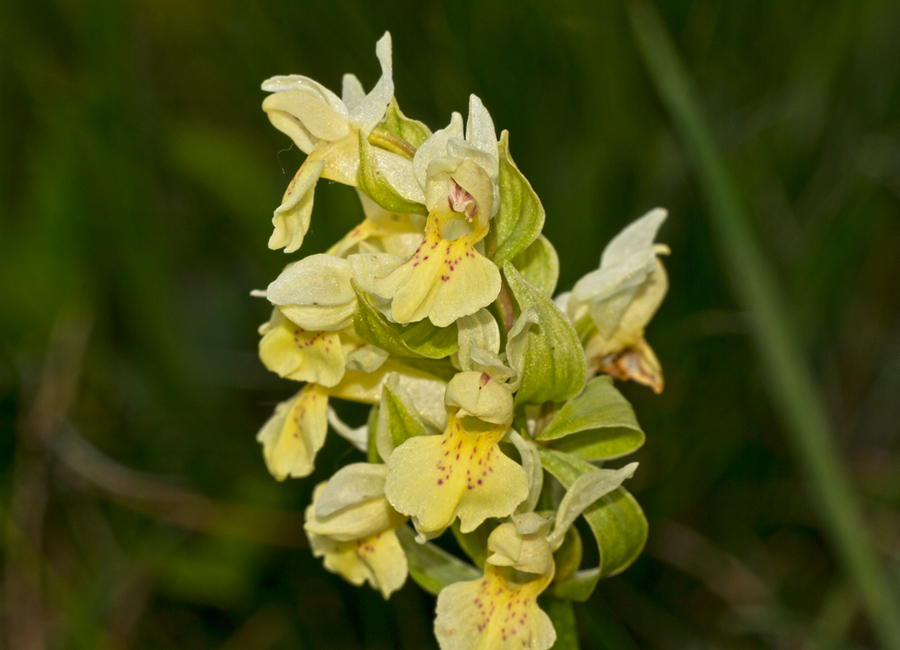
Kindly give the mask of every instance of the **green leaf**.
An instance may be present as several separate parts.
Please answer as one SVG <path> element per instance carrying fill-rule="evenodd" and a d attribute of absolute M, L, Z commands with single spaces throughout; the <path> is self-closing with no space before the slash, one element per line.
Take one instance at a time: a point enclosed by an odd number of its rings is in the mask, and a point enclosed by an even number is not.
<path fill-rule="evenodd" d="M 369 303 L 364 292 L 360 290 L 355 281 L 350 280 L 358 298 L 358 307 L 354 319 L 354 327 L 357 335 L 365 341 L 381 348 L 395 356 L 419 359 L 443 359 L 458 349 L 458 331 L 455 323 L 445 328 L 438 328 L 427 319 L 405 326 L 398 323 L 391 323 Z"/>
<path fill-rule="evenodd" d="M 490 534 L 495 527 L 488 522 L 480 526 L 470 533 L 462 533 L 460 529 L 460 522 L 457 518 L 453 524 L 451 529 L 455 539 L 462 549 L 479 569 L 483 569 L 487 555 L 487 541 Z"/>
<path fill-rule="evenodd" d="M 540 605 L 548 615 L 556 632 L 556 641 L 550 650 L 580 650 L 576 621 L 573 607 L 570 601 L 549 597 L 541 598 Z"/>
<path fill-rule="evenodd" d="M 499 171 L 500 205 L 494 221 L 494 225 L 497 247 L 492 258 L 498 267 L 517 256 L 536 240 L 542 229 L 545 218 L 545 212 L 538 197 L 527 180 L 518 169 L 510 156 L 507 131 L 503 131 L 499 143 Z"/>
<path fill-rule="evenodd" d="M 384 119 L 378 127 L 412 145 L 416 149 L 422 145 L 432 134 L 429 128 L 422 122 L 408 118 L 400 109 L 396 99 L 392 98 L 391 102 L 388 106 Z"/>
<path fill-rule="evenodd" d="M 406 554 L 409 568 L 409 574 L 420 586 L 431 594 L 436 595 L 445 587 L 456 582 L 477 580 L 482 577 L 482 573 L 472 566 L 462 561 L 431 543 L 420 544 L 415 541 L 415 533 L 407 526 L 403 526 L 396 531 L 399 540 Z"/>
<path fill-rule="evenodd" d="M 378 420 L 379 426 L 383 425 L 387 428 L 387 432 L 391 445 L 391 449 L 395 449 L 412 437 L 429 434 L 418 415 L 407 406 L 387 383 L 382 387 L 382 398 Z"/>
<path fill-rule="evenodd" d="M 646 542 L 648 530 L 647 520 L 635 499 L 624 488 L 619 487 L 587 508 L 583 514 L 596 539 L 600 554 L 600 567 L 578 571 L 572 580 L 557 585 L 554 591 L 557 595 L 579 601 L 584 601 L 590 596 L 599 578 L 614 575 L 624 570 L 638 557 Z M 594 465 L 565 453 L 539 447 L 543 466 L 568 489 L 582 474 L 597 469 Z"/>
<path fill-rule="evenodd" d="M 376 439 L 377 425 L 379 413 L 379 405 L 375 404 L 370 410 L 367 422 L 368 432 L 367 463 L 381 463 L 382 461 L 377 450 Z"/>
<path fill-rule="evenodd" d="M 600 376 L 588 382 L 581 394 L 565 403 L 547 427 L 536 436 L 536 440 L 545 441 L 559 440 L 550 447 L 575 455 L 586 460 L 603 460 L 621 457 L 638 449 L 644 442 L 645 436 L 638 423 L 631 405 L 614 386 L 610 376 Z"/>
<path fill-rule="evenodd" d="M 357 184 L 359 189 L 386 210 L 399 213 L 411 213 L 428 215 L 424 205 L 410 201 L 400 196 L 384 177 L 379 168 L 372 145 L 364 134 L 359 132 L 359 152 L 360 158 L 357 176 Z"/>
<path fill-rule="evenodd" d="M 512 264 L 507 262 L 503 268 L 508 283 L 522 311 L 532 306 L 538 314 L 539 322 L 537 326 L 532 326 L 528 332 L 523 368 L 523 380 L 516 396 L 516 403 L 541 404 L 546 401 L 565 401 L 581 392 L 585 382 L 586 364 L 583 349 L 572 324 L 553 302 L 536 287 L 525 280 Z"/>
<path fill-rule="evenodd" d="M 519 270 L 525 280 L 536 287 L 548 297 L 552 297 L 555 290 L 559 275 L 559 261 L 557 253 L 554 247 L 544 235 L 540 236 L 512 260 L 513 265 Z"/>

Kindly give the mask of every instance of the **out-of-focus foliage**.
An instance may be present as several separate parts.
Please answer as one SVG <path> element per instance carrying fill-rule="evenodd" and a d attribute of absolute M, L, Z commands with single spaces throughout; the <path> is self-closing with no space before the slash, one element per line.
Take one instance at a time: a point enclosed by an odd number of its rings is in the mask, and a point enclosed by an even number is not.
<path fill-rule="evenodd" d="M 0 511 L 3 522 L 2 646 L 62 648 L 430 648 L 433 602 L 408 586 L 385 604 L 377 594 L 346 585 L 303 550 L 302 513 L 314 484 L 332 473 L 348 445 L 330 436 L 313 479 L 275 484 L 267 474 L 253 435 L 290 390 L 257 361 L 255 326 L 269 316 L 264 301 L 249 298 L 288 261 L 281 252 L 263 252 L 283 187 L 304 157 L 265 119 L 259 82 L 275 73 L 302 73 L 337 88 L 341 73 L 353 70 L 369 88 L 378 76 L 370 45 L 388 28 L 394 37 L 396 95 L 405 112 L 437 128 L 452 110 L 464 111 L 470 90 L 483 99 L 498 127 L 515 133 L 515 159 L 546 207 L 545 233 L 560 253 L 560 291 L 596 266 L 603 245 L 628 222 L 658 204 L 671 212 L 659 238 L 678 253 L 667 260 L 671 290 L 648 333 L 666 372 L 666 391 L 658 398 L 641 386 L 620 385 L 639 413 L 648 440 L 635 456 L 642 468 L 631 484 L 650 520 L 649 548 L 628 572 L 601 582 L 592 599 L 576 607 L 586 647 L 665 648 L 872 647 L 871 633 L 829 547 L 762 385 L 744 318 L 735 308 L 690 169 L 638 58 L 624 11 L 611 2 L 467 2 L 146 2 L 9 0 L 0 21 Z M 900 6 L 886 0 L 830 2 L 658 2 L 694 77 L 712 127 L 791 303 L 793 322 L 825 395 L 848 467 L 864 498 L 872 531 L 893 576 L 900 570 L 900 291 L 900 40 Z M 363 217 L 351 190 L 322 182 L 304 254 L 320 251 Z"/>

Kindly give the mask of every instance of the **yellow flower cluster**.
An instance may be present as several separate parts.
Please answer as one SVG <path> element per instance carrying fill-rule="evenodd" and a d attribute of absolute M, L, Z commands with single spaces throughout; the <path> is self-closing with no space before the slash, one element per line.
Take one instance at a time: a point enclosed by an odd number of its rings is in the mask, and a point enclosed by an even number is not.
<path fill-rule="evenodd" d="M 341 97 L 311 79 L 296 75 L 267 79 L 263 107 L 272 123 L 308 155 L 274 213 L 270 248 L 298 251 L 310 226 L 316 182 L 322 177 L 357 188 L 365 218 L 325 254 L 310 255 L 288 265 L 261 295 L 272 304 L 272 316 L 260 329 L 259 357 L 269 370 L 305 385 L 277 408 L 258 434 L 268 469 L 277 480 L 311 475 L 330 426 L 365 455 L 365 461 L 348 464 L 316 488 L 305 516 L 312 553 L 324 559 L 325 567 L 357 585 L 367 582 L 386 598 L 411 576 L 438 595 L 435 632 L 442 648 L 550 648 L 557 633 L 535 599 L 553 585 L 561 597 L 629 564 L 642 546 L 647 526 L 637 505 L 620 484 L 634 472 L 636 463 L 614 471 L 597 464 L 633 452 L 644 440 L 630 407 L 603 374 L 663 387 L 659 363 L 644 339 L 644 329 L 666 293 L 666 276 L 653 241 L 666 213 L 657 209 L 628 227 L 604 251 L 600 267 L 553 301 L 559 258 L 541 232 L 545 213 L 532 189 L 511 160 L 506 132 L 498 139 L 491 115 L 473 94 L 466 122 L 455 112 L 446 128 L 434 132 L 401 112 L 394 97 L 390 36 L 386 33 L 375 48 L 383 75 L 368 94 L 353 75 L 345 75 Z M 571 523 L 583 513 L 592 527 L 604 524 L 590 513 L 602 507 L 618 508 L 635 522 L 624 545 L 635 551 L 616 565 L 578 572 L 581 544 Z M 457 559 L 434 572 L 439 551 L 427 541 L 451 529 L 481 572 Z M 329 402 L 335 398 L 372 405 L 369 423 L 357 429 L 344 423 Z M 546 471 L 567 488 L 561 502 L 546 480 Z M 565 557 L 570 565 L 576 546 L 579 556 L 565 572 L 556 566 Z"/>

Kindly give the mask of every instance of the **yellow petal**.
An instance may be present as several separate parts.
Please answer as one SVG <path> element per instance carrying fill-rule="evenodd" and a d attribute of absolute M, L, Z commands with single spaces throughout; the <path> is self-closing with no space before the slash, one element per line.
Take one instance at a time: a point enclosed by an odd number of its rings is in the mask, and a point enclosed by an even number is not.
<path fill-rule="evenodd" d="M 267 97 L 263 103 L 263 109 L 271 118 L 280 112 L 278 124 L 272 120 L 276 127 L 282 130 L 288 116 L 303 126 L 305 130 L 315 138 L 330 141 L 338 140 L 347 134 L 350 128 L 347 111 L 341 102 L 330 102 L 323 98 L 321 92 L 307 87 L 302 87 L 296 89 L 277 92 Z"/>
<path fill-rule="evenodd" d="M 521 534 L 514 523 L 504 523 L 497 527 L 491 534 L 488 540 L 488 548 L 491 554 L 487 559 L 488 563 L 497 566 L 507 566 L 523 572 L 543 575 L 552 574 L 554 570 L 553 550 L 547 538 L 547 534 L 549 527 L 549 521 L 540 519 L 546 523 L 533 533 Z"/>
<path fill-rule="evenodd" d="M 307 509 L 305 528 L 307 532 L 328 537 L 338 542 L 349 541 L 370 536 L 378 532 L 395 529 L 405 523 L 406 517 L 396 512 L 384 497 L 383 486 L 387 467 L 365 463 L 354 463 L 341 469 L 326 483 L 320 484 L 315 491 L 312 507 Z"/>
<path fill-rule="evenodd" d="M 449 415 L 447 428 L 443 436 L 420 436 L 411 438 L 394 450 L 388 462 L 390 470 L 385 486 L 385 494 L 395 509 L 412 517 L 418 532 L 427 533 L 443 530 L 459 516 L 462 532 L 471 532 L 488 518 L 508 516 L 528 495 L 527 477 L 522 467 L 504 455 L 496 444 L 508 428 L 500 425 L 482 432 L 466 430 L 453 415 Z"/>
<path fill-rule="evenodd" d="M 339 542 L 308 532 L 311 547 L 315 557 L 324 557 L 325 568 L 344 577 L 349 582 L 357 586 L 367 582 L 387 599 L 391 593 L 403 586 L 407 576 L 408 567 L 405 554 L 394 531 L 388 530 L 356 540 Z"/>
<path fill-rule="evenodd" d="M 327 431 L 327 393 L 322 387 L 315 384 L 308 384 L 295 397 L 278 405 L 273 415 L 266 423 L 257 435 L 257 439 L 263 446 L 264 457 L 270 473 L 279 481 L 289 477 L 305 477 L 313 471 L 315 455 L 323 445 Z"/>
<path fill-rule="evenodd" d="M 438 596 L 435 633 L 442 650 L 547 650 L 555 644 L 556 634 L 548 615 L 537 606 L 537 597 L 546 587 L 549 582 L 545 576 L 521 585 L 506 580 L 498 569 L 487 564 L 483 579 L 456 583 L 443 589 Z"/>
<path fill-rule="evenodd" d="M 325 164 L 321 161 L 312 161 L 308 159 L 300 168 L 289 185 L 282 200 L 282 204 L 275 210 L 272 222 L 275 228 L 268 243 L 270 249 L 284 248 L 287 253 L 293 252 L 299 249 L 308 230 L 313 207 L 315 186 Z"/>
<path fill-rule="evenodd" d="M 509 389 L 503 384 L 492 379 L 488 373 L 477 371 L 469 371 L 456 374 L 448 384 L 445 396 L 445 404 L 450 407 L 458 407 L 457 417 L 473 416 L 491 423 L 508 425 L 512 422 L 514 406 L 513 396 Z"/>
<path fill-rule="evenodd" d="M 365 291 L 381 298 L 392 300 L 391 313 L 394 320 L 401 323 L 417 322 L 427 317 L 438 327 L 446 327 L 461 317 L 470 315 L 493 302 L 499 293 L 501 283 L 499 271 L 493 263 L 476 250 L 474 243 L 482 238 L 484 234 L 473 232 L 451 241 L 442 238 L 439 228 L 439 215 L 433 213 L 429 218 L 425 231 L 425 238 L 411 258 L 381 276 L 366 275 L 362 270 L 372 265 L 354 264 L 354 278 Z"/>
<path fill-rule="evenodd" d="M 271 320 L 259 329 L 262 336 L 259 345 L 260 358 L 267 368 L 285 378 L 316 383 L 328 387 L 334 386 L 340 382 L 345 372 L 346 354 L 338 332 L 311 332 L 303 329 L 283 316 L 280 311 L 275 309 Z"/>

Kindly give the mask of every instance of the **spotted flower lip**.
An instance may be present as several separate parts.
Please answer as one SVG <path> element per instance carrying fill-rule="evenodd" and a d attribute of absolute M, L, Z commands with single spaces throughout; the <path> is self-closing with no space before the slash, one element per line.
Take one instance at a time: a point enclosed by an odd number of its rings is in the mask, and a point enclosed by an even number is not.
<path fill-rule="evenodd" d="M 385 493 L 392 506 L 400 512 L 410 516 L 420 536 L 441 532 L 459 518 L 462 532 L 470 532 L 490 517 L 506 517 L 528 496 L 528 482 L 525 472 L 520 465 L 503 454 L 497 444 L 508 429 L 502 424 L 478 431 L 469 420 L 465 421 L 470 431 L 453 414 L 449 414 L 447 428 L 442 436 L 427 435 L 411 438 L 395 449 L 388 460 L 389 473 L 385 485 Z"/>
<path fill-rule="evenodd" d="M 551 582 L 552 573 L 523 584 L 516 583 L 505 576 L 503 570 L 488 563 L 483 578 L 473 581 L 458 582 L 443 589 L 438 596 L 435 632 L 442 650 L 474 650 L 511 649 L 546 650 L 552 647 L 556 640 L 556 632 L 549 617 L 537 604 L 537 598 Z"/>
<path fill-rule="evenodd" d="M 261 326 L 259 331 L 262 336 L 259 345 L 260 358 L 267 368 L 282 377 L 298 381 L 307 381 L 330 387 L 339 383 L 343 377 L 347 360 L 347 351 L 344 346 L 339 332 L 308 331 L 285 317 L 280 310 L 275 309 L 269 321 Z"/>
<path fill-rule="evenodd" d="M 441 231 L 443 225 L 454 216 L 447 210 L 431 212 L 426 223 L 424 239 L 410 258 L 406 260 L 387 254 L 353 255 L 350 260 L 354 278 L 361 288 L 372 295 L 390 302 L 390 317 L 398 323 L 417 322 L 427 317 L 437 327 L 446 327 L 461 317 L 472 314 L 492 303 L 500 292 L 501 278 L 498 268 L 476 248 L 475 243 L 484 237 L 487 231 L 476 230 L 452 240 L 445 239 Z"/>

